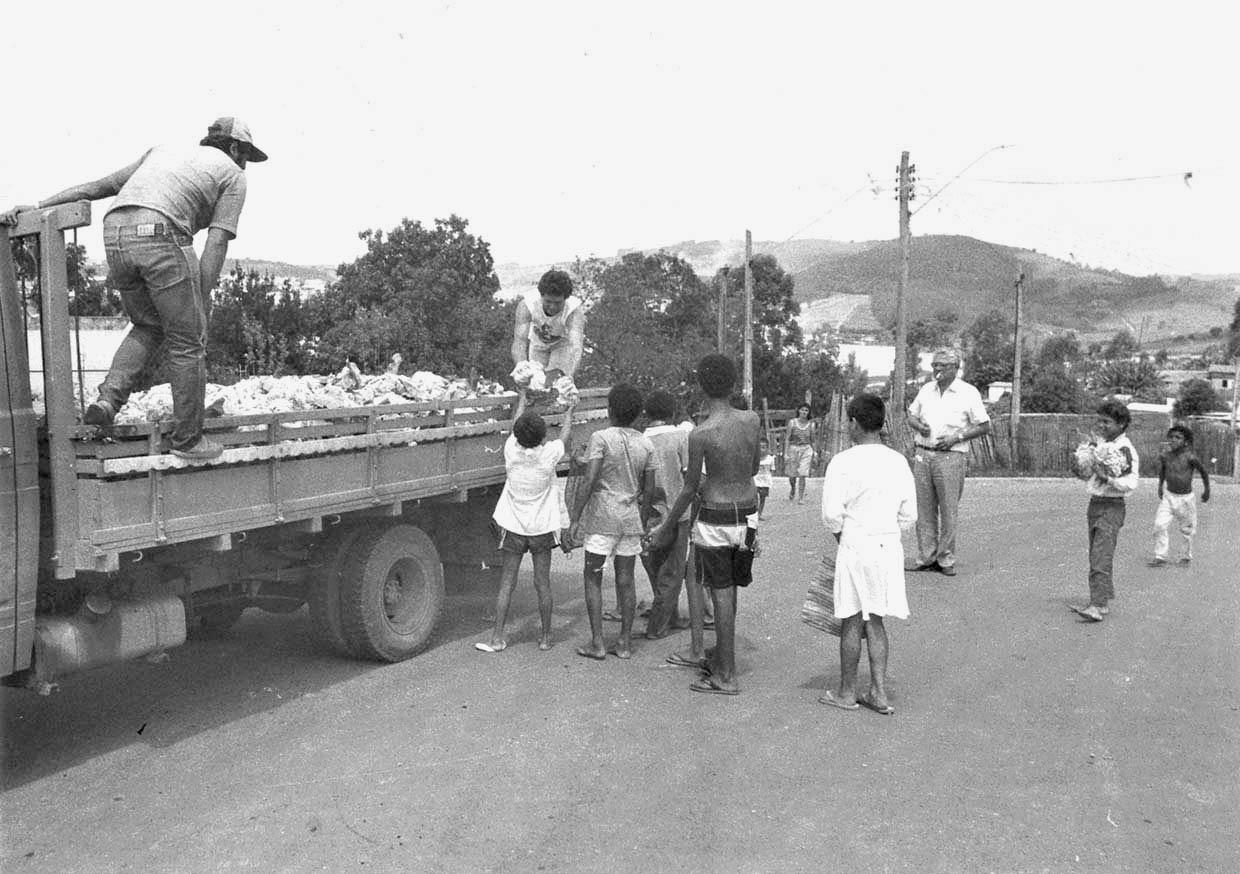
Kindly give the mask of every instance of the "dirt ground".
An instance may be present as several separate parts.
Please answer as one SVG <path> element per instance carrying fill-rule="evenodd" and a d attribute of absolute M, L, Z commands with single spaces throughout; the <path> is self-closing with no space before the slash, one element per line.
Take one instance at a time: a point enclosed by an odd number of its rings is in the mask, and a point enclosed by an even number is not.
<path fill-rule="evenodd" d="M 1240 598 L 1237 581 L 1240 486 L 1219 484 L 1204 511 L 1192 568 L 1147 569 L 1155 495 L 1149 479 L 1131 502 L 1117 557 L 1116 601 L 1106 622 L 1085 625 L 1065 607 L 1085 595 L 1084 495 L 1077 481 L 969 480 L 962 509 L 961 574 L 909 576 L 910 620 L 890 622 L 893 717 L 835 710 L 815 703 L 839 670 L 835 642 L 798 621 L 805 583 L 823 547 L 816 483 L 805 506 L 790 504 L 776 487 L 754 585 L 741 595 L 738 645 L 743 693 L 734 698 L 690 693 L 693 672 L 663 662 L 688 634 L 641 644 L 632 661 L 591 662 L 573 655 L 585 631 L 579 552 L 553 565 L 555 648 L 537 651 L 535 604 L 527 576 L 518 591 L 509 650 L 486 656 L 471 646 L 486 637 L 495 581 L 480 575 L 452 591 L 431 649 L 402 665 L 378 666 L 326 656 L 311 639 L 306 614 L 270 615 L 250 611 L 224 639 L 191 642 L 162 664 L 136 662 L 69 679 L 51 698 L 5 688 L 1 868 L 6 872 L 356 871 L 459 872 L 517 871 L 1222 872 L 1240 870 Z"/>

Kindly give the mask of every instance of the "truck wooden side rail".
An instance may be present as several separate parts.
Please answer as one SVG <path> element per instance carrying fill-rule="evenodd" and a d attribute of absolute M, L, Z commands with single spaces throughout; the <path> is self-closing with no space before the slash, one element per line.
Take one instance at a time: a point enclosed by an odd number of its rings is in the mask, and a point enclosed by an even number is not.
<path fill-rule="evenodd" d="M 0 227 L 0 313 L 3 317 L 3 381 L 0 396 L 0 676 L 46 691 L 59 675 L 176 646 L 193 627 L 220 629 L 234 622 L 247 606 L 289 612 L 309 602 L 311 620 L 320 638 L 345 655 L 387 661 L 409 658 L 427 644 L 443 605 L 444 565 L 477 567 L 496 560 L 489 519 L 505 475 L 502 448 L 511 425 L 515 395 L 213 418 L 205 427 L 226 448 L 221 458 L 191 463 L 164 452 L 164 425 L 119 426 L 104 440 L 97 429 L 79 424 L 70 354 L 63 230 L 89 223 L 88 203 L 23 214 L 13 236 L 38 235 L 41 251 L 39 284 L 46 413 L 38 418 L 32 405 L 20 291 L 14 275 L 7 230 Z M 574 446 L 607 422 L 605 390 L 584 390 L 574 418 Z M 563 414 L 547 410 L 549 428 L 558 427 Z"/>

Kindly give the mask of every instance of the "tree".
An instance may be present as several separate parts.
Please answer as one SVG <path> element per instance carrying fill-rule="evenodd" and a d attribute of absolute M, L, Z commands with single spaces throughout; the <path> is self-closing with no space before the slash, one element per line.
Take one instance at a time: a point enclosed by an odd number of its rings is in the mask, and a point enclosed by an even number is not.
<path fill-rule="evenodd" d="M 958 316 L 954 310 L 940 309 L 930 317 L 916 319 L 907 327 L 906 368 L 906 380 L 916 380 L 919 375 L 919 361 L 921 352 L 929 352 L 939 347 L 948 345 L 957 333 L 958 327 Z"/>
<path fill-rule="evenodd" d="M 69 309 L 70 315 L 85 316 L 106 316 L 122 314 L 123 309 L 119 293 L 109 285 L 97 278 L 95 266 L 87 260 L 85 247 L 79 244 L 67 243 L 66 248 L 67 276 L 70 294 Z"/>
<path fill-rule="evenodd" d="M 1022 406 L 1024 411 L 1034 413 L 1079 413 L 1087 408 L 1085 393 L 1081 384 L 1062 364 L 1051 364 L 1038 367 L 1027 384 L 1022 379 Z"/>
<path fill-rule="evenodd" d="M 1176 418 L 1180 418 L 1208 413 L 1217 410 L 1224 409 L 1224 405 L 1210 382 L 1205 379 L 1195 378 L 1187 380 L 1181 385 L 1179 397 L 1174 405 L 1173 414 Z"/>
<path fill-rule="evenodd" d="M 1069 332 L 1065 334 L 1056 334 L 1046 340 L 1038 350 L 1035 360 L 1035 366 L 1038 370 L 1056 365 L 1069 366 L 1082 362 L 1084 353 L 1074 332 Z"/>
<path fill-rule="evenodd" d="M 1128 358 L 1134 355 L 1138 350 L 1137 340 L 1130 331 L 1125 329 L 1116 333 L 1107 344 L 1103 353 L 1103 357 L 1108 360 L 1114 360 Z"/>
<path fill-rule="evenodd" d="M 709 290 L 689 264 L 678 257 L 661 252 L 647 255 L 634 251 L 599 273 L 596 280 L 602 292 L 590 313 L 586 340 L 587 352 L 578 375 L 578 383 L 606 385 L 625 380 L 642 387 L 673 387 L 690 382 L 696 360 L 714 348 L 714 319 Z"/>
<path fill-rule="evenodd" d="M 339 280 L 325 292 L 307 301 L 307 322 L 311 348 L 310 362 L 320 371 L 333 371 L 350 359 L 369 371 L 382 369 L 394 353 L 401 353 L 408 367 L 445 374 L 464 374 L 472 367 L 493 378 L 511 370 L 512 304 L 504 305 L 494 299 L 499 287 L 488 243 L 470 233 L 467 220 L 454 215 L 435 221 L 433 229 L 406 218 L 392 231 L 366 230 L 358 236 L 367 243 L 367 252 L 352 263 L 338 267 Z"/>
<path fill-rule="evenodd" d="M 1152 361 L 1146 359 L 1137 361 L 1129 360 L 1119 360 L 1109 361 L 1093 374 L 1093 387 L 1096 392 L 1103 395 L 1116 394 L 1131 395 L 1136 401 L 1157 402 L 1165 398 L 1166 390 L 1157 368 Z"/>
<path fill-rule="evenodd" d="M 303 340 L 304 312 L 299 292 L 286 281 L 281 287 L 277 285 L 274 277 L 236 266 L 213 292 L 207 349 L 207 365 L 210 378 L 217 381 L 230 381 L 240 375 L 274 375 L 303 372 L 307 365 Z"/>
<path fill-rule="evenodd" d="M 1233 360 L 1240 357 L 1240 299 L 1237 300 L 1233 308 L 1233 318 L 1229 326 L 1228 333 L 1228 347 L 1227 352 L 1228 358 Z"/>
<path fill-rule="evenodd" d="M 1010 380 L 1013 372 L 1014 328 L 1012 320 L 1002 311 L 995 309 L 981 315 L 971 323 L 961 336 L 965 347 L 964 364 L 962 377 L 984 393 L 991 382 Z"/>

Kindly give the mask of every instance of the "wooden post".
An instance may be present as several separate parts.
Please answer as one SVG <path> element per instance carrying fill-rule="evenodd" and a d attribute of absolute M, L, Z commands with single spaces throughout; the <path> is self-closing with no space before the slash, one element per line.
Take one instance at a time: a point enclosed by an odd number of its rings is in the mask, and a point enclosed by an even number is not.
<path fill-rule="evenodd" d="M 1233 376 L 1233 391 L 1231 415 L 1231 428 L 1233 443 L 1233 459 L 1232 474 L 1233 480 L 1240 480 L 1240 441 L 1237 437 L 1237 414 L 1240 403 L 1240 355 L 1234 360 L 1235 368 Z"/>
<path fill-rule="evenodd" d="M 719 284 L 717 318 L 717 352 L 723 355 L 725 346 L 725 332 L 727 305 L 727 295 L 728 275 L 727 268 L 719 272 Z"/>
<path fill-rule="evenodd" d="M 906 409 L 905 388 L 907 329 L 906 297 L 909 275 L 910 222 L 909 203 L 909 151 L 902 151 L 899 169 L 898 192 L 899 211 L 900 277 L 897 290 L 896 303 L 895 355 L 891 391 L 892 421 L 903 424 Z"/>
<path fill-rule="evenodd" d="M 1022 308 L 1022 293 L 1027 274 L 1022 270 L 1015 282 L 1014 352 L 1013 375 L 1009 424 L 1009 467 L 1014 470 L 1018 465 L 1019 429 L 1021 410 L 1021 385 L 1023 338 L 1021 322 Z"/>
<path fill-rule="evenodd" d="M 752 253 L 752 233 L 746 229 L 745 238 L 744 296 L 744 354 L 743 394 L 751 409 L 753 405 L 753 356 L 752 352 L 753 340 L 753 276 L 751 267 Z"/>

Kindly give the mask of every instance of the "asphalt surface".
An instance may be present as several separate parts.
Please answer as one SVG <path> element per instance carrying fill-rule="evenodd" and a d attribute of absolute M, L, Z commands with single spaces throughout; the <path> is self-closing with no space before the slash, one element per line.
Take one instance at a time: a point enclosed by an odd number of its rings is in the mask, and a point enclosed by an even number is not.
<path fill-rule="evenodd" d="M 805 585 L 823 546 L 815 483 L 805 506 L 790 504 L 776 487 L 752 587 L 741 594 L 738 645 L 742 692 L 735 698 L 691 693 L 692 672 L 663 662 L 688 634 L 640 644 L 633 660 L 588 661 L 573 654 L 586 629 L 578 553 L 553 564 L 555 648 L 537 651 L 535 603 L 527 575 L 517 592 L 508 651 L 488 656 L 472 648 L 487 636 L 495 581 L 479 574 L 450 593 L 445 617 L 428 652 L 400 665 L 377 666 L 327 656 L 311 638 L 306 614 L 268 615 L 252 611 L 223 639 L 190 642 L 160 665 L 139 661 L 68 679 L 52 697 L 2 689 L 4 744 L 0 869 L 6 872 L 355 871 L 758 872 L 864 870 L 871 872 L 1227 872 L 1240 870 L 1240 671 L 1237 578 L 1240 487 L 1221 483 L 1203 509 L 1192 568 L 1147 569 L 1155 501 L 1151 480 L 1132 499 L 1117 555 L 1115 603 L 1106 622 L 1086 625 L 1066 607 L 1086 597 L 1085 498 L 1077 481 L 969 480 L 965 490 L 960 575 L 909 574 L 910 620 L 890 622 L 892 716 L 841 711 L 815 703 L 839 672 L 836 642 L 798 621 Z"/>

